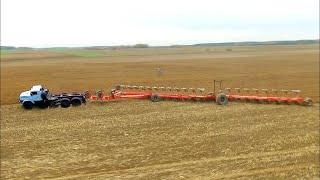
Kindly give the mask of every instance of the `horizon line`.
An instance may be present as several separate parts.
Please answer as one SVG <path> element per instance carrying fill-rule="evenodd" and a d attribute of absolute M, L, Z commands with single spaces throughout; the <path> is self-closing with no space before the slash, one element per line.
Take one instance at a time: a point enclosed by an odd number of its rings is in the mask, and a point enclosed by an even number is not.
<path fill-rule="evenodd" d="M 163 47 L 182 46 L 188 46 L 205 45 L 224 44 L 233 44 L 240 43 L 238 44 L 245 43 L 267 43 L 286 42 L 290 42 L 309 41 L 320 41 L 320 38 L 317 38 L 313 39 L 304 39 L 284 40 L 278 40 L 258 41 L 249 41 L 251 40 L 243 41 L 233 41 L 213 42 L 208 42 L 189 44 L 178 44 L 158 45 L 151 45 L 147 43 L 124 44 L 114 45 L 97 45 L 77 46 L 49 46 L 45 47 L 25 46 L 5 45 L 0 45 L 1 49 L 2 47 L 21 48 L 25 48 L 40 49 L 59 48 L 77 48 L 96 47 L 132 47 L 136 45 L 147 45 L 147 47 Z"/>

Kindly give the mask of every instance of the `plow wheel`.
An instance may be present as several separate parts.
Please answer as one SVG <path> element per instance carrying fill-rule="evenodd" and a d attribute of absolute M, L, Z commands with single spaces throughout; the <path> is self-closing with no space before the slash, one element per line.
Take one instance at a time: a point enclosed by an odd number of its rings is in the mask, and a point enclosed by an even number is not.
<path fill-rule="evenodd" d="M 110 92 L 110 96 L 114 96 L 114 95 L 116 91 L 116 89 L 111 89 Z"/>
<path fill-rule="evenodd" d="M 308 106 L 312 106 L 313 103 L 311 99 L 309 98 L 305 98 L 303 104 L 303 105 Z"/>
<path fill-rule="evenodd" d="M 97 98 L 101 100 L 103 95 L 102 90 L 97 90 L 96 92 L 96 96 L 99 97 Z"/>
<path fill-rule="evenodd" d="M 88 90 L 87 89 L 84 93 L 85 98 L 89 98 L 90 96 L 90 94 Z"/>
<path fill-rule="evenodd" d="M 159 95 L 156 94 L 152 94 L 150 98 L 152 102 L 159 102 L 161 100 L 161 96 L 160 98 Z"/>
<path fill-rule="evenodd" d="M 228 99 L 226 95 L 223 93 L 221 93 L 217 95 L 216 99 L 216 103 L 219 105 L 226 105 L 228 103 Z"/>
<path fill-rule="evenodd" d="M 115 88 L 117 90 L 121 90 L 121 85 L 116 85 Z"/>

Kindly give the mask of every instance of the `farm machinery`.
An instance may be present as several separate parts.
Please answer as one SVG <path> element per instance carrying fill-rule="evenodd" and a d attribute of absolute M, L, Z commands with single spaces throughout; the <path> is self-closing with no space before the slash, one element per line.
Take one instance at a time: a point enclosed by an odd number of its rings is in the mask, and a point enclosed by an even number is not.
<path fill-rule="evenodd" d="M 300 96 L 300 90 L 287 90 L 283 89 L 279 90 L 274 89 L 270 89 L 228 88 L 222 88 L 222 81 L 215 81 L 213 82 L 214 88 L 212 92 L 206 92 L 205 88 L 186 88 L 170 87 L 146 86 L 124 85 L 117 85 L 107 95 L 100 90 L 96 91 L 95 95 L 90 95 L 89 91 L 82 93 L 69 93 L 51 94 L 48 90 L 43 88 L 41 85 L 33 86 L 30 91 L 26 91 L 20 94 L 20 102 L 25 109 L 32 109 L 32 107 L 37 106 L 43 108 L 60 106 L 66 108 L 71 106 L 78 106 L 86 102 L 86 98 L 91 101 L 106 102 L 116 101 L 130 99 L 144 100 L 148 99 L 154 102 L 165 100 L 182 101 L 205 102 L 214 102 L 220 105 L 226 105 L 230 101 L 235 101 L 257 103 L 267 104 L 271 103 L 278 104 L 292 104 L 308 106 L 312 106 L 312 100 L 309 98 L 304 98 Z"/>
<path fill-rule="evenodd" d="M 106 95 L 100 90 L 97 91 L 95 95 L 88 96 L 91 101 L 106 101 L 104 102 L 116 101 L 126 99 L 149 99 L 153 102 L 156 102 L 164 100 L 183 101 L 206 102 L 215 102 L 219 105 L 226 105 L 230 101 L 235 101 L 268 104 L 266 103 L 283 104 L 292 104 L 308 106 L 312 106 L 312 100 L 309 98 L 304 98 L 300 96 L 300 90 L 287 90 L 283 89 L 279 90 L 273 89 L 263 89 L 235 88 L 234 89 L 228 88 L 222 88 L 222 81 L 217 81 L 215 80 L 213 84 L 214 88 L 213 92 L 205 93 L 205 88 L 184 88 L 170 87 L 146 86 L 124 85 L 118 85 L 113 89 Z"/>
<path fill-rule="evenodd" d="M 67 93 L 53 94 L 49 92 L 49 90 L 40 85 L 35 85 L 28 91 L 23 92 L 20 94 L 19 101 L 25 109 L 31 109 L 34 107 L 46 108 L 51 107 L 56 107 L 60 106 L 63 108 L 67 108 L 71 106 L 79 106 L 83 103 L 86 103 L 86 98 L 84 93 Z"/>

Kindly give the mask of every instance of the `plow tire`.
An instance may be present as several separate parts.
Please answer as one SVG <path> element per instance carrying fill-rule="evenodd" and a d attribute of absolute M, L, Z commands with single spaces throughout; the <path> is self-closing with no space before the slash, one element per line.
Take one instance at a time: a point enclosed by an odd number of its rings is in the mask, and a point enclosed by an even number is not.
<path fill-rule="evenodd" d="M 150 98 L 152 102 L 159 102 L 161 100 L 161 96 L 160 98 L 159 95 L 156 94 L 152 94 Z"/>
<path fill-rule="evenodd" d="M 228 97 L 223 93 L 221 93 L 217 95 L 216 99 L 216 103 L 219 105 L 224 105 L 228 104 Z"/>
<path fill-rule="evenodd" d="M 117 90 L 121 90 L 121 85 L 116 85 L 115 88 Z"/>
<path fill-rule="evenodd" d="M 305 98 L 303 104 L 305 106 L 312 106 L 313 105 L 313 101 L 309 98 Z"/>

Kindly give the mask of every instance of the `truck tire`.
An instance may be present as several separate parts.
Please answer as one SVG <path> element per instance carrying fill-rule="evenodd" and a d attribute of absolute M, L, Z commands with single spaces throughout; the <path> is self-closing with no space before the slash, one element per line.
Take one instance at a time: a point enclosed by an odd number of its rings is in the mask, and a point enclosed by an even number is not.
<path fill-rule="evenodd" d="M 59 102 L 57 101 L 52 101 L 51 103 L 50 101 L 49 107 L 51 108 L 55 108 L 59 107 Z"/>
<path fill-rule="evenodd" d="M 66 99 L 62 99 L 60 100 L 61 106 L 62 108 L 66 108 L 70 107 L 70 100 L 65 98 Z"/>
<path fill-rule="evenodd" d="M 223 93 L 221 93 L 217 95 L 216 99 L 216 103 L 219 105 L 224 105 L 228 104 L 228 97 Z"/>
<path fill-rule="evenodd" d="M 45 101 L 39 104 L 39 108 L 44 109 L 48 108 L 49 104 L 49 102 L 47 101 Z"/>
<path fill-rule="evenodd" d="M 82 102 L 80 98 L 72 98 L 71 101 L 72 106 L 77 107 L 75 106 L 80 106 Z"/>
<path fill-rule="evenodd" d="M 161 96 L 160 98 L 157 94 L 152 94 L 150 98 L 151 101 L 154 102 L 159 102 L 161 100 Z"/>
<path fill-rule="evenodd" d="M 33 103 L 30 101 L 25 101 L 24 103 L 23 101 L 23 106 L 24 108 L 29 110 L 33 108 Z"/>

